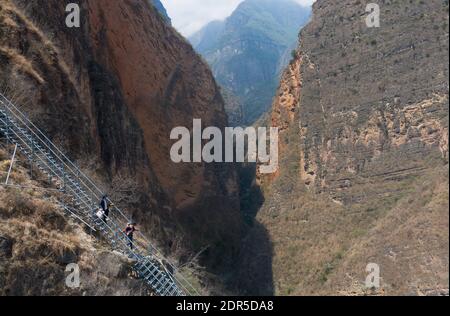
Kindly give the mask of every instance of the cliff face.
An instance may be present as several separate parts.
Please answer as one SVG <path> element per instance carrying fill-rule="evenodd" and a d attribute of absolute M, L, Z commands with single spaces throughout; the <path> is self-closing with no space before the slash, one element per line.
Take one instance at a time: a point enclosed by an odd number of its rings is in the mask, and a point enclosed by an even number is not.
<path fill-rule="evenodd" d="M 212 22 L 192 38 L 195 47 L 205 58 L 211 66 L 215 76 L 219 83 L 233 94 L 242 103 L 243 120 L 241 124 L 246 125 L 253 123 L 268 110 L 279 80 L 279 76 L 290 57 L 300 28 L 307 22 L 311 9 L 301 6 L 292 0 L 247 0 L 240 4 L 230 17 L 223 22 Z M 233 117 L 235 112 L 229 112 Z"/>
<path fill-rule="evenodd" d="M 107 1 L 77 1 L 81 9 L 81 28 L 65 28 L 65 4 L 55 0 L 34 2 L 2 0 L 0 8 L 0 80 L 10 88 L 8 94 L 22 100 L 24 110 L 75 160 L 101 182 L 121 207 L 130 211 L 143 228 L 165 249 L 185 258 L 194 252 L 207 247 L 202 263 L 213 269 L 220 269 L 232 260 L 241 232 L 237 179 L 234 167 L 201 164 L 173 164 L 170 158 L 170 131 L 177 126 L 191 127 L 193 118 L 201 118 L 205 126 L 227 126 L 227 120 L 219 90 L 209 69 L 186 41 L 164 21 L 156 9 L 145 0 Z"/>
<path fill-rule="evenodd" d="M 448 59 L 448 17 L 445 12 L 445 4 L 441 1 L 430 1 L 426 4 L 411 5 L 396 3 L 382 5 L 381 29 L 367 28 L 362 18 L 365 5 L 357 5 L 351 2 L 337 5 L 322 0 L 316 4 L 316 15 L 303 34 L 305 43 L 300 46 L 304 62 L 300 76 L 307 86 L 302 89 L 301 103 L 299 108 L 300 132 L 303 148 L 301 171 L 307 174 L 302 176 L 306 183 L 309 174 L 316 189 L 328 189 L 341 203 L 362 200 L 360 194 L 346 194 L 350 189 L 364 184 L 358 175 L 368 178 L 379 177 L 387 179 L 402 177 L 419 172 L 421 168 L 416 160 L 423 162 L 423 156 L 435 153 L 437 157 L 448 158 L 448 67 L 445 63 Z M 333 12 L 340 12 L 338 29 L 330 16 Z M 414 33 L 408 31 L 414 25 L 420 25 L 422 31 Z M 314 38 L 307 37 L 315 34 Z"/>
<path fill-rule="evenodd" d="M 377 263 L 381 266 L 383 283 L 379 294 L 429 294 L 448 293 L 448 25 L 448 3 L 444 1 L 408 2 L 400 1 L 380 2 L 381 28 L 368 28 L 365 22 L 367 1 L 318 1 L 314 4 L 312 21 L 302 30 L 297 55 L 283 75 L 271 116 L 272 125 L 280 127 L 280 172 L 272 178 L 261 178 L 267 201 L 257 217 L 269 231 L 274 244 L 274 278 L 278 293 L 288 294 L 323 293 L 364 294 L 365 267 L 369 263 Z"/>

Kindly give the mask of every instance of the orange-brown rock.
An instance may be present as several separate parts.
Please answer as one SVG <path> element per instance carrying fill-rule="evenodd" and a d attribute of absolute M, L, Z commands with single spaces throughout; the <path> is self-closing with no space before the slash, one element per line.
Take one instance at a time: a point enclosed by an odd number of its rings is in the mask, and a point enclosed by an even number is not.
<path fill-rule="evenodd" d="M 236 251 L 241 233 L 238 186 L 236 172 L 232 165 L 196 164 L 173 164 L 170 158 L 170 131 L 177 126 L 191 127 L 193 118 L 200 118 L 206 126 L 227 126 L 227 118 L 219 90 L 208 67 L 181 36 L 161 18 L 160 14 L 145 0 L 119 0 L 77 1 L 81 8 L 81 28 L 69 28 L 65 26 L 65 3 L 56 0 L 31 2 L 27 1 L 0 0 L 0 81 L 9 85 L 9 94 L 23 96 L 21 105 L 31 117 L 74 159 L 104 184 L 106 190 L 122 204 L 165 249 L 187 255 L 207 247 L 203 257 L 205 265 L 218 269 L 229 265 Z"/>
<path fill-rule="evenodd" d="M 431 295 L 448 293 L 448 233 L 449 225 L 448 202 L 448 76 L 448 2 L 437 0 L 423 2 L 379 1 L 381 12 L 381 28 L 368 28 L 365 22 L 367 1 L 346 0 L 338 1 L 318 0 L 313 6 L 313 18 L 301 33 L 297 56 L 285 72 L 270 117 L 271 124 L 280 128 L 280 169 L 277 177 L 261 177 L 266 200 L 256 219 L 267 229 L 273 244 L 273 274 L 275 294 L 380 294 L 387 295 L 406 294 Z M 379 263 L 382 273 L 382 288 L 375 292 L 365 289 L 366 267 L 368 263 Z"/>

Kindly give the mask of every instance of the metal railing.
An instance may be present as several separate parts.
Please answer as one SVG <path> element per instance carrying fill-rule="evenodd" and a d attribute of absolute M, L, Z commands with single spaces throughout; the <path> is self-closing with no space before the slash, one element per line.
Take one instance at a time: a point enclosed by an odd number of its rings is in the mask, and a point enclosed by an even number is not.
<path fill-rule="evenodd" d="M 122 230 L 130 220 L 126 214 L 110 201 L 112 205 L 107 221 L 103 221 L 95 215 L 104 192 L 78 167 L 21 111 L 6 97 L 0 92 L 0 133 L 6 137 L 6 142 L 17 145 L 18 150 L 27 157 L 31 165 L 37 166 L 39 170 L 48 176 L 49 180 L 57 185 L 60 190 L 70 197 L 73 207 L 64 206 L 69 213 L 80 217 L 81 221 L 91 227 L 95 227 L 99 231 L 109 240 L 110 244 L 137 261 L 135 270 L 158 295 L 199 295 L 196 289 L 180 274 L 175 275 L 177 268 L 155 247 L 148 240 L 141 232 L 135 232 L 137 239 L 131 242 Z"/>

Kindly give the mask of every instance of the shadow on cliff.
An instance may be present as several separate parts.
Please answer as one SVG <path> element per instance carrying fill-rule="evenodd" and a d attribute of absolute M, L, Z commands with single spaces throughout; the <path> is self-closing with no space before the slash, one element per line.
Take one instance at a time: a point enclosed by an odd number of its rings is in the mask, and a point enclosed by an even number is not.
<path fill-rule="evenodd" d="M 260 209 L 264 203 L 264 197 L 262 192 L 256 181 L 256 172 L 257 168 L 255 164 L 247 164 L 240 167 L 240 184 L 241 210 L 245 221 L 247 225 L 247 231 L 241 245 L 241 250 L 238 262 L 235 283 L 232 285 L 238 290 L 240 294 L 247 296 L 270 296 L 274 295 L 273 273 L 272 267 L 273 249 L 269 234 L 264 225 L 259 222 L 256 217 Z"/>

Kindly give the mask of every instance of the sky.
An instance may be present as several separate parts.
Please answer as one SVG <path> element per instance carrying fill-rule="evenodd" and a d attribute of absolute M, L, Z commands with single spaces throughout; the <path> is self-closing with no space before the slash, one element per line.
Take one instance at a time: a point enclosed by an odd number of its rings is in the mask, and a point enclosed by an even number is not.
<path fill-rule="evenodd" d="M 180 33 L 186 37 L 189 37 L 208 23 L 214 20 L 223 20 L 231 15 L 231 14 L 243 0 L 161 0 L 161 1 L 167 10 L 169 15 L 172 20 L 173 25 Z M 316 0 L 294 0 L 304 6 L 311 5 Z"/>

